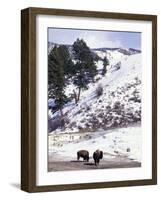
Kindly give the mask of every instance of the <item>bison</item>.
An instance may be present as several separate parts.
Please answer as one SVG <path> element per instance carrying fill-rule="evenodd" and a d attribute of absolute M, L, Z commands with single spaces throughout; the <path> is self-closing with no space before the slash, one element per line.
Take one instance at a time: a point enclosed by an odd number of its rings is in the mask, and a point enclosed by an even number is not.
<path fill-rule="evenodd" d="M 89 159 L 89 152 L 86 150 L 81 150 L 77 152 L 77 159 L 78 161 L 81 156 L 85 162 L 86 160 L 88 163 Z"/>
<path fill-rule="evenodd" d="M 93 158 L 96 166 L 99 165 L 100 158 L 101 160 L 103 157 L 103 152 L 99 150 L 96 150 L 93 154 Z"/>

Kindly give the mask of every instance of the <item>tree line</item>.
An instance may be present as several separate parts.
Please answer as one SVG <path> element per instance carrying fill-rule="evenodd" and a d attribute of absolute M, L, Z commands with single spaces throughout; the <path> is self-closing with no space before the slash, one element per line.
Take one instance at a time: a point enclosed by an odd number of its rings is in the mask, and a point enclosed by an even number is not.
<path fill-rule="evenodd" d="M 94 82 L 94 78 L 97 74 L 97 68 L 96 63 L 99 59 L 99 57 L 90 50 L 86 43 L 83 39 L 78 39 L 73 43 L 72 48 L 72 57 L 66 45 L 58 45 L 60 46 L 55 45 L 51 51 L 48 56 L 48 94 L 49 98 L 53 98 L 55 101 L 56 108 L 60 110 L 61 117 L 63 117 L 63 114 L 62 109 L 64 104 L 68 102 L 68 98 L 70 98 L 65 95 L 65 89 L 69 82 L 70 81 L 76 86 L 77 90 L 77 91 L 73 90 L 73 96 L 75 100 L 75 104 L 76 103 L 80 100 L 81 91 L 84 90 L 88 89 L 88 85 L 90 82 Z M 105 75 L 107 71 L 106 67 L 109 63 L 108 58 L 104 56 L 103 63 L 102 75 Z"/>

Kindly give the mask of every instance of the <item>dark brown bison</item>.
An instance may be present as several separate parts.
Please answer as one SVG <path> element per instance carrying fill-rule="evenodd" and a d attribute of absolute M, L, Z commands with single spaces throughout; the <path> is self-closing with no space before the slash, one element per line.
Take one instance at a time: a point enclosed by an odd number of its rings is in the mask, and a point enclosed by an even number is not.
<path fill-rule="evenodd" d="M 77 152 L 77 159 L 78 161 L 81 156 L 85 162 L 86 160 L 88 163 L 89 159 L 89 152 L 86 150 L 81 150 Z"/>
<path fill-rule="evenodd" d="M 99 150 L 96 150 L 93 154 L 93 158 L 96 166 L 99 165 L 100 158 L 101 160 L 103 157 L 103 152 Z"/>

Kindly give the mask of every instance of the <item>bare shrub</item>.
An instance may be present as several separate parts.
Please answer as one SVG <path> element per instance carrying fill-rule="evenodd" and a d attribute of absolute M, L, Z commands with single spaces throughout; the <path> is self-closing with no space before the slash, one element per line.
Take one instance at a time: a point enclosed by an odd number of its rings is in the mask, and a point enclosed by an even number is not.
<path fill-rule="evenodd" d="M 96 94 L 97 96 L 101 96 L 103 93 L 103 88 L 101 84 L 100 83 L 96 89 Z"/>
<path fill-rule="evenodd" d="M 120 101 L 116 101 L 113 106 L 113 109 L 117 110 L 118 109 L 122 110 L 123 108 L 124 110 L 124 104 L 121 104 Z"/>

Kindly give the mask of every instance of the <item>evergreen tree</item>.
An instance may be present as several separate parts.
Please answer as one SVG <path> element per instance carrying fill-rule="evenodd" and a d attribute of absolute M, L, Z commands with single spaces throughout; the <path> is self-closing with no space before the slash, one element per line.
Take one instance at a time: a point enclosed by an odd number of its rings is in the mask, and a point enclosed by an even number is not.
<path fill-rule="evenodd" d="M 65 45 L 61 45 L 60 47 L 59 45 L 59 52 L 60 58 L 63 63 L 64 75 L 67 77 L 66 80 L 70 77 L 71 77 L 72 73 L 73 73 L 74 65 L 73 63 L 68 49 Z"/>
<path fill-rule="evenodd" d="M 106 56 L 105 56 L 103 60 L 103 64 L 102 75 L 104 76 L 106 74 L 107 70 L 107 65 L 109 65 L 109 61 Z"/>
<path fill-rule="evenodd" d="M 97 69 L 94 58 L 91 53 L 90 53 L 88 57 L 87 64 L 87 76 L 90 83 L 90 81 L 94 82 L 94 77 L 95 77 L 97 73 Z"/>
<path fill-rule="evenodd" d="M 92 81 L 94 81 L 94 76 L 95 76 L 97 72 L 95 63 L 93 62 L 95 61 L 91 51 L 83 39 L 78 39 L 74 42 L 73 47 L 73 54 L 76 61 L 73 72 L 74 79 L 73 83 L 78 87 L 78 93 L 77 97 L 76 102 L 79 101 L 80 97 L 81 89 L 87 89 L 88 87 L 88 83 Z"/>
<path fill-rule="evenodd" d="M 56 46 L 53 48 L 48 56 L 48 81 L 49 89 L 48 93 L 50 98 L 54 98 L 56 105 L 56 107 L 60 110 L 61 118 L 63 118 L 63 114 L 62 109 L 63 105 L 67 102 L 67 95 L 66 97 L 65 92 L 66 80 L 65 75 L 69 73 L 70 65 L 71 64 L 72 66 L 72 62 L 70 58 L 70 55 L 66 46 L 63 45 L 58 47 Z"/>

